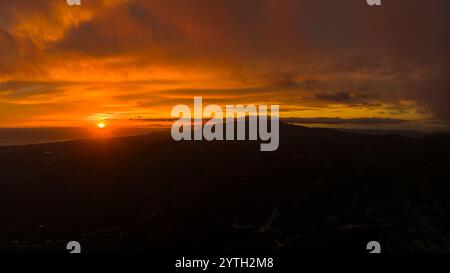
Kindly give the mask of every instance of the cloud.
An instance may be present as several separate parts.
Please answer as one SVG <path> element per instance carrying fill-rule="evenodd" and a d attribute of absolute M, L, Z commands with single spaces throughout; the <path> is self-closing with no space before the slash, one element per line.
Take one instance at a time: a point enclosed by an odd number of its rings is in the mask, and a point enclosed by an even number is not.
<path fill-rule="evenodd" d="M 38 110 L 53 114 L 70 104 L 74 115 L 90 115 L 90 111 L 120 112 L 124 116 L 144 113 L 166 115 L 166 111 L 177 102 L 190 100 L 192 95 L 202 95 L 217 103 L 280 103 L 285 115 L 323 116 L 336 114 L 353 118 L 365 116 L 398 119 L 437 119 L 450 122 L 448 107 L 449 38 L 448 15 L 450 3 L 445 0 L 437 0 L 426 3 L 420 0 L 402 1 L 386 1 L 381 9 L 370 8 L 363 0 L 337 1 L 331 0 L 249 0 L 245 1 L 229 0 L 151 0 L 96 0 L 84 1 L 82 7 L 68 7 L 63 0 L 19 0 L 0 2 L 0 100 L 9 105 L 6 113 L 11 116 L 26 116 L 15 111 L 13 105 L 23 103 L 54 105 Z M 25 111 L 30 118 L 44 114 L 31 111 Z"/>
<path fill-rule="evenodd" d="M 399 124 L 411 122 L 412 121 L 407 120 L 387 118 L 341 118 L 317 117 L 313 118 L 285 118 L 281 120 L 287 123 L 300 124 L 334 124 L 332 125 L 341 124 L 351 124 L 366 125 L 383 124 L 381 125 L 390 124 Z"/>
<path fill-rule="evenodd" d="M 349 92 L 341 91 L 343 92 L 331 93 L 320 93 L 315 95 L 316 98 L 320 100 L 321 100 L 344 103 L 352 101 L 352 96 Z"/>

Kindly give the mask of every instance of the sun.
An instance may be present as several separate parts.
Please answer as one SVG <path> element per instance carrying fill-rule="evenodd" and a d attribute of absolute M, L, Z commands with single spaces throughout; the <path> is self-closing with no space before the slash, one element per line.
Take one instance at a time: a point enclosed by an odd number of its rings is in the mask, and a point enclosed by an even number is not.
<path fill-rule="evenodd" d="M 97 124 L 97 127 L 101 129 L 105 128 L 106 126 L 107 125 L 103 122 L 101 122 Z"/>

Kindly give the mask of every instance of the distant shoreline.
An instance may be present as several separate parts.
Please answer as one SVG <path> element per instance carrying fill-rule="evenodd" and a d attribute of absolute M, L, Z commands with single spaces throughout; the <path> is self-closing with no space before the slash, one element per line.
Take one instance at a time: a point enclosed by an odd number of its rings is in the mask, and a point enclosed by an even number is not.
<path fill-rule="evenodd" d="M 110 134 L 102 135 L 98 135 L 92 134 L 93 130 L 88 128 L 76 127 L 69 127 L 65 128 L 61 127 L 37 127 L 35 128 L 0 128 L 0 147 L 20 146 L 46 144 L 82 140 L 123 137 L 127 137 L 143 135 L 157 131 L 164 130 L 168 130 L 169 128 L 146 128 L 138 127 L 122 128 L 106 131 Z M 336 130 L 344 132 L 357 133 L 371 135 L 383 135 L 394 134 L 409 137 L 423 137 L 431 133 L 429 133 L 417 130 L 405 130 L 399 129 L 395 130 L 383 129 L 366 129 L 344 128 L 338 128 L 330 126 L 316 127 L 309 124 L 305 127 L 310 127 Z M 291 124 L 297 126 L 306 126 L 303 124 Z"/>
<path fill-rule="evenodd" d="M 21 146 L 55 143 L 79 140 L 99 139 L 106 138 L 122 137 L 144 135 L 156 131 L 161 130 L 161 128 L 123 128 L 112 130 L 104 130 L 100 132 L 85 128 L 74 127 L 66 128 L 61 128 L 41 127 L 39 128 L 0 128 L 0 147 Z"/>

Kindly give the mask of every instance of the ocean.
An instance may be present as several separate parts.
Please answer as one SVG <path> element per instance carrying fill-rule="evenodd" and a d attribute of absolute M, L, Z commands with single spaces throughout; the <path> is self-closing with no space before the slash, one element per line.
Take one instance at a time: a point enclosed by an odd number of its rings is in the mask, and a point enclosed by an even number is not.
<path fill-rule="evenodd" d="M 23 145 L 56 142 L 74 140 L 84 139 L 101 138 L 118 137 L 140 135 L 146 134 L 159 129 L 152 128 L 117 128 L 113 129 L 109 128 L 102 129 L 94 128 L 0 128 L 0 146 L 6 146 Z"/>

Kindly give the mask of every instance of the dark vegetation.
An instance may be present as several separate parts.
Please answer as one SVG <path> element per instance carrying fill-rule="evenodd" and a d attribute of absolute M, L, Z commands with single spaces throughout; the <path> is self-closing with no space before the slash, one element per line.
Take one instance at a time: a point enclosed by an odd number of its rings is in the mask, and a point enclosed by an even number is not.
<path fill-rule="evenodd" d="M 383 252 L 450 252 L 449 205 L 450 135 L 440 134 L 411 138 L 395 135 L 378 136 L 337 131 L 329 129 L 313 129 L 281 124 L 280 146 L 277 152 L 260 152 L 258 142 L 176 142 L 170 139 L 170 132 L 159 132 L 143 136 L 98 140 L 89 140 L 0 148 L 0 252 L 66 251 L 65 244 L 71 240 L 79 240 L 86 252 L 188 251 L 229 252 L 297 252 L 348 251 L 365 252 L 366 242 L 373 240 L 381 241 Z"/>

